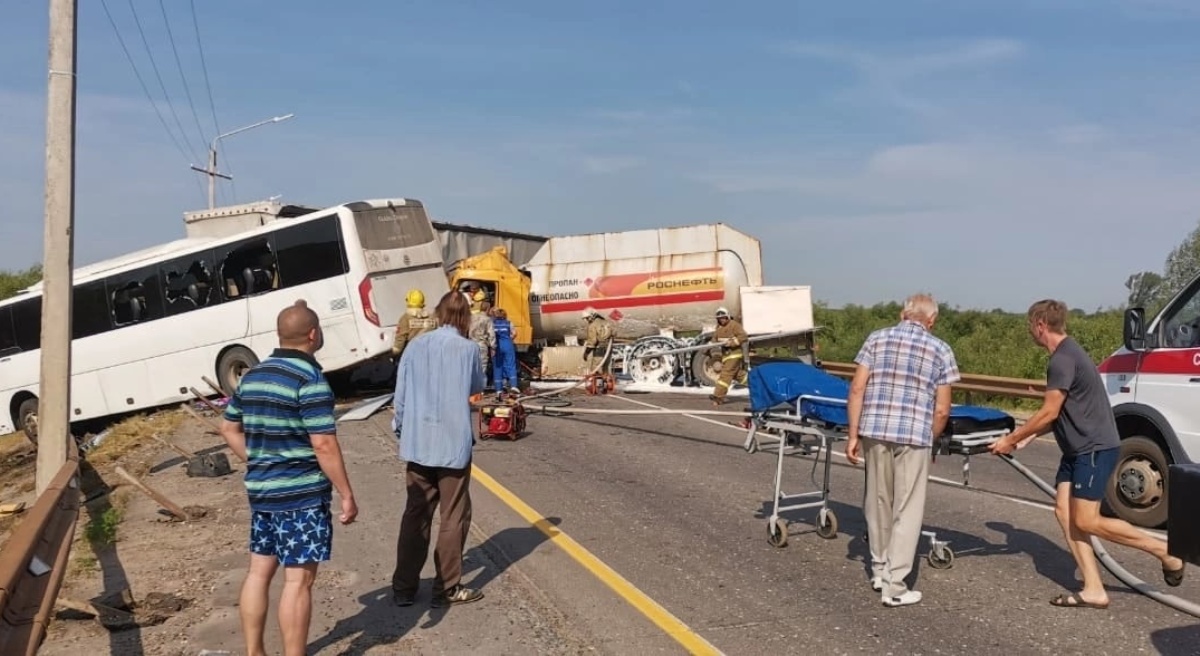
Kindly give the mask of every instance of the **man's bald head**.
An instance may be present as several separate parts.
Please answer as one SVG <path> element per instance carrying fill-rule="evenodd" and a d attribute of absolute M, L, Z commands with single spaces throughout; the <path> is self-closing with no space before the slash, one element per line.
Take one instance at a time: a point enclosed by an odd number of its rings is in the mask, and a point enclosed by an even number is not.
<path fill-rule="evenodd" d="M 282 310 L 277 317 L 277 334 L 281 346 L 293 348 L 307 348 L 311 343 L 314 347 L 319 340 L 315 339 L 313 333 L 319 330 L 319 319 L 316 313 L 308 307 L 304 300 L 298 300 L 292 305 Z"/>

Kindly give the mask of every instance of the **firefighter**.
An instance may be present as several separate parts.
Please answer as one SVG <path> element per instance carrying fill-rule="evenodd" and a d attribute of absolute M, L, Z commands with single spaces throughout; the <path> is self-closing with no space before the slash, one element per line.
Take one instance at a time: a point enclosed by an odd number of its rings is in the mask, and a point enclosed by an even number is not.
<path fill-rule="evenodd" d="M 722 307 L 716 311 L 717 327 L 713 340 L 721 345 L 721 365 L 719 377 L 710 399 L 717 405 L 724 403 L 725 397 L 735 380 L 740 384 L 745 384 L 746 380 L 743 346 L 748 342 L 748 336 L 741 324 L 731 318 L 726 308 Z"/>
<path fill-rule="evenodd" d="M 512 325 L 503 309 L 498 308 L 493 311 L 493 322 L 496 341 L 496 348 L 493 366 L 493 380 L 498 400 L 503 400 L 504 389 L 514 389 L 518 388 L 516 361 L 516 351 L 514 339 L 514 330 Z"/>
<path fill-rule="evenodd" d="M 583 358 L 588 364 L 588 373 L 598 372 L 605 373 L 599 370 L 602 366 L 606 367 L 608 363 L 606 356 L 610 354 L 610 345 L 613 338 L 611 324 L 594 309 L 589 307 L 581 314 L 587 324 L 587 328 Z"/>
<path fill-rule="evenodd" d="M 496 347 L 496 336 L 493 322 L 487 311 L 490 306 L 483 291 L 479 290 L 472 294 L 468 294 L 468 299 L 472 302 L 468 336 L 479 345 L 482 369 L 486 381 L 487 374 L 490 370 L 491 357 Z"/>
<path fill-rule="evenodd" d="M 392 353 L 394 361 L 398 363 L 406 346 L 417 337 L 436 328 L 436 321 L 425 308 L 425 298 L 423 292 L 418 289 L 411 289 L 406 296 L 407 311 L 397 321 Z"/>

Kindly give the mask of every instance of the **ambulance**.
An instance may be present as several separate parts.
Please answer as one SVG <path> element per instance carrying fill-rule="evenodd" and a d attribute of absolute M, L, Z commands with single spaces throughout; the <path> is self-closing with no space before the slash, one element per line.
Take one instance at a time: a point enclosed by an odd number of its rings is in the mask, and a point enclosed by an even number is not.
<path fill-rule="evenodd" d="M 1190 464 L 1200 457 L 1200 276 L 1197 276 L 1148 323 L 1143 308 L 1130 308 L 1124 315 L 1123 346 L 1099 364 L 1099 370 L 1105 381 L 1122 440 L 1117 469 L 1106 490 L 1106 502 L 1116 515 L 1135 525 L 1150 528 L 1162 527 L 1167 521 L 1168 468 L 1172 464 Z"/>

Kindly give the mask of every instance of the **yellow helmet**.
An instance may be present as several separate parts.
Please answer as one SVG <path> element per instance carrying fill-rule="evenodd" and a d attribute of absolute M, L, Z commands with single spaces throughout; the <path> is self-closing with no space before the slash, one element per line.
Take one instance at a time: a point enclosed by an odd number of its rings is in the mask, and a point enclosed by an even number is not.
<path fill-rule="evenodd" d="M 423 292 L 418 289 L 413 289 L 408 292 L 406 299 L 407 307 L 412 308 L 423 308 L 425 305 L 425 298 Z"/>

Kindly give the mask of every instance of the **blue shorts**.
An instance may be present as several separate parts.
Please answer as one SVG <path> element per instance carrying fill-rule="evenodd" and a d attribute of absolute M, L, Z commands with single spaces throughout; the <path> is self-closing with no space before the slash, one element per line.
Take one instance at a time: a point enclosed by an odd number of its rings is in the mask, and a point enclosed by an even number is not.
<path fill-rule="evenodd" d="M 255 554 L 276 557 L 281 565 L 290 566 L 326 561 L 330 559 L 332 544 L 332 516 L 329 504 L 325 503 L 317 506 L 295 510 L 270 512 L 254 511 L 251 518 L 250 551 Z"/>
<path fill-rule="evenodd" d="M 1103 498 L 1108 482 L 1116 468 L 1120 448 L 1110 448 L 1076 456 L 1062 456 L 1056 476 L 1056 487 L 1063 482 L 1071 483 L 1071 497 L 1093 501 L 1098 501 Z"/>

